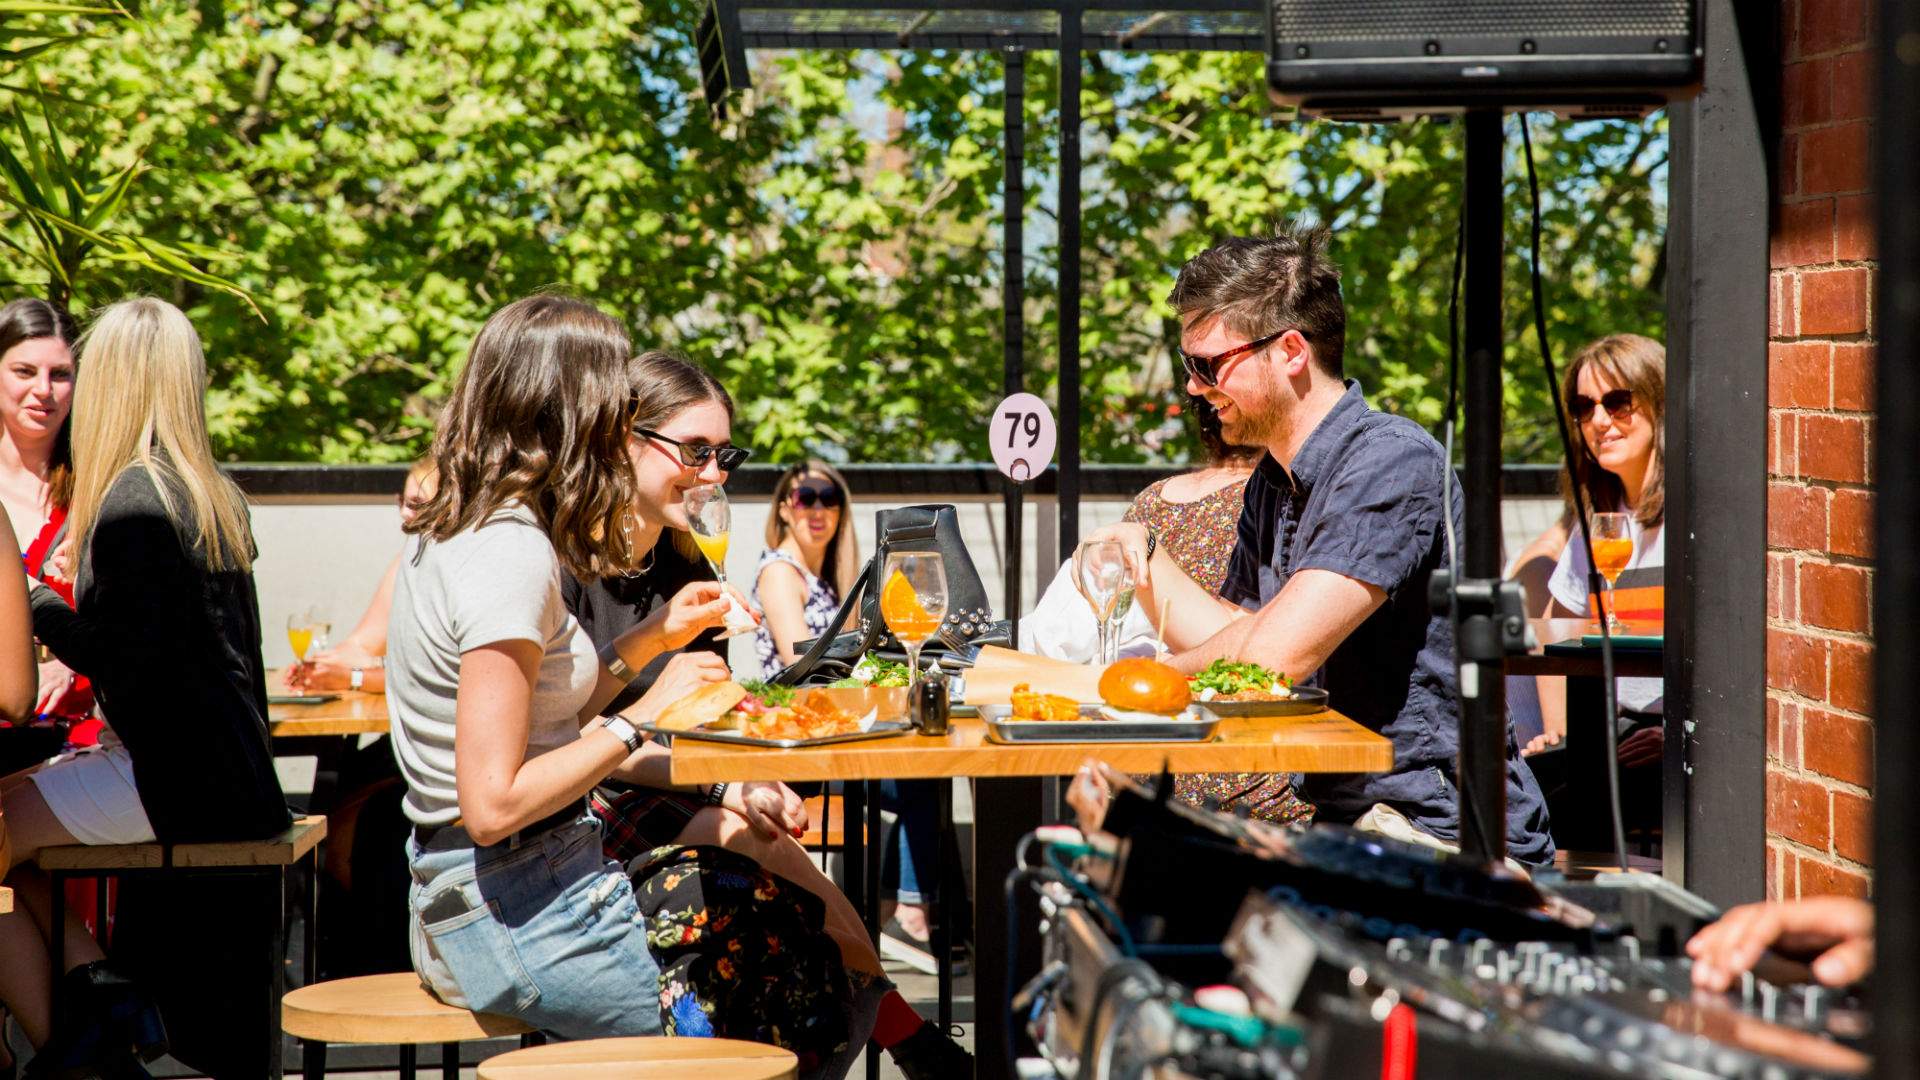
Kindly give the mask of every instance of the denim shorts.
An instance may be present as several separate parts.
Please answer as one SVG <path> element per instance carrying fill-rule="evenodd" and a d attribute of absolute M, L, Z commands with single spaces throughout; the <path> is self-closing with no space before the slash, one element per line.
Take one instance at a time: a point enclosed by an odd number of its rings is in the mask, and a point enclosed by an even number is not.
<path fill-rule="evenodd" d="M 410 945 L 414 968 L 430 989 L 449 1005 L 517 1017 L 545 1031 L 570 1039 L 661 1034 L 659 972 L 647 946 L 644 923 L 627 874 L 601 854 L 599 822 L 586 816 L 546 832 L 491 846 L 476 847 L 460 829 L 443 829 L 425 848 L 410 837 L 407 844 L 412 880 L 410 891 Z"/>

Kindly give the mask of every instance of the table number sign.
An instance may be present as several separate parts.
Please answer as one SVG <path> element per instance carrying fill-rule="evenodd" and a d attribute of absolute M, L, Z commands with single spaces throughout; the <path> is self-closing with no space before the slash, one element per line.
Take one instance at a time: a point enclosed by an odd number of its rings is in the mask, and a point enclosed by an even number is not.
<path fill-rule="evenodd" d="M 1045 470 L 1051 462 L 1056 445 L 1057 430 L 1054 417 L 1046 403 L 1037 395 L 1022 392 L 1007 397 L 994 408 L 989 425 L 990 449 L 999 471 L 1017 483 L 1025 483 Z"/>

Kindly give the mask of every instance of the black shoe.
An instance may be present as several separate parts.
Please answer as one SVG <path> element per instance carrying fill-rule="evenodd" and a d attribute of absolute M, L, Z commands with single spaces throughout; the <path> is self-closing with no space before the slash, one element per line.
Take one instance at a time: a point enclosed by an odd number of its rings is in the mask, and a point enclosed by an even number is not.
<path fill-rule="evenodd" d="M 127 978 L 100 961 L 72 969 L 62 978 L 61 1011 L 55 1018 L 55 1032 L 29 1063 L 23 1075 L 27 1079 L 89 1080 L 97 1076 L 112 1080 L 148 1076 L 138 1061 L 153 1061 L 168 1050 L 164 1027 L 155 1005 Z"/>
<path fill-rule="evenodd" d="M 921 1027 L 911 1036 L 889 1049 L 894 1062 L 907 1080 L 966 1080 L 974 1075 L 974 1057 L 931 1021 L 923 1021 Z"/>

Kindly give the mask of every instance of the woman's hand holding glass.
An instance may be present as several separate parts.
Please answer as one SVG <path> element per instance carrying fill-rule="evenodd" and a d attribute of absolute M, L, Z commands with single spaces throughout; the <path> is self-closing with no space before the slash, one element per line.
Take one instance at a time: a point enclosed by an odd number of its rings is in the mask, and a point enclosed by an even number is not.
<path fill-rule="evenodd" d="M 751 609 L 737 590 L 730 585 L 714 581 L 696 581 L 684 586 L 661 608 L 652 613 L 644 623 L 657 638 L 662 652 L 683 648 L 702 632 L 722 624 L 730 607 L 736 605 L 752 614 Z"/>
<path fill-rule="evenodd" d="M 312 653 L 305 661 L 296 663 L 283 670 L 281 678 L 285 688 L 298 692 L 341 690 L 351 688 L 351 672 L 356 669 L 365 670 L 381 666 L 382 659 L 357 646 L 344 642 L 341 646 Z"/>

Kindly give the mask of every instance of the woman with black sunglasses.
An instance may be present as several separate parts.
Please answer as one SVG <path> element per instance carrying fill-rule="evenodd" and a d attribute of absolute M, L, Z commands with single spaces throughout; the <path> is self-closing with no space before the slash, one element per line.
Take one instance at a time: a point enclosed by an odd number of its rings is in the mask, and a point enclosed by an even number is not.
<path fill-rule="evenodd" d="M 848 487 L 840 473 L 822 461 L 808 460 L 787 469 L 776 483 L 766 529 L 766 546 L 756 570 L 753 598 L 764 617 L 756 632 L 756 649 L 763 676 L 770 679 L 799 656 L 798 643 L 838 630 L 831 625 L 841 601 L 859 574 L 858 545 Z"/>

